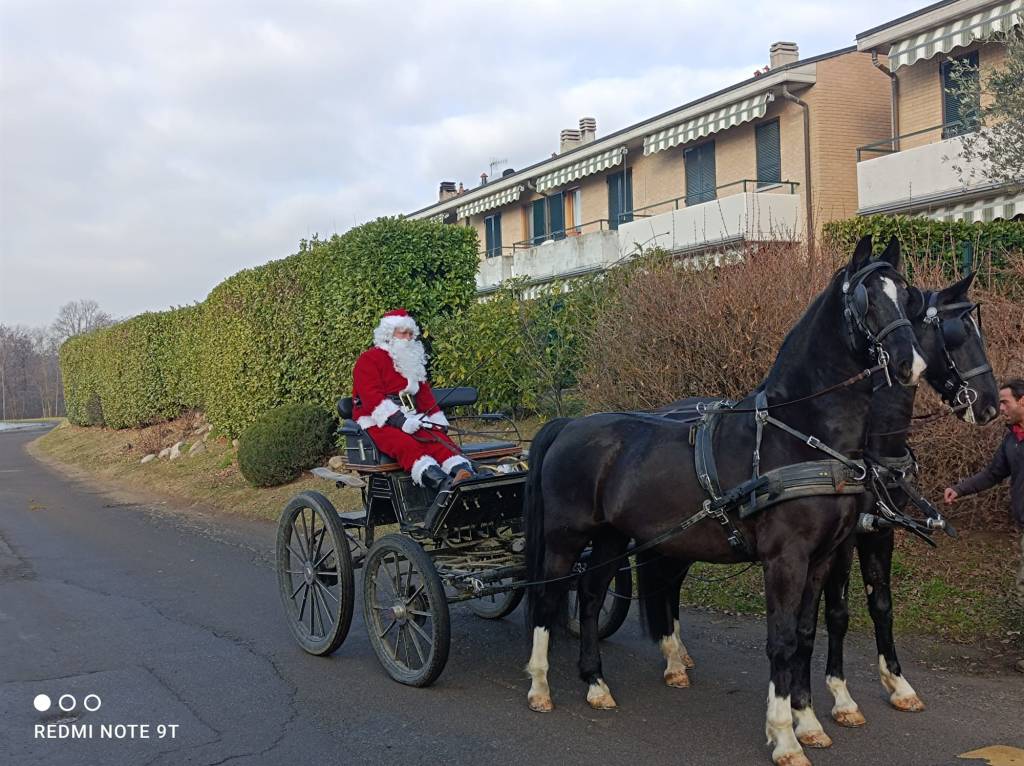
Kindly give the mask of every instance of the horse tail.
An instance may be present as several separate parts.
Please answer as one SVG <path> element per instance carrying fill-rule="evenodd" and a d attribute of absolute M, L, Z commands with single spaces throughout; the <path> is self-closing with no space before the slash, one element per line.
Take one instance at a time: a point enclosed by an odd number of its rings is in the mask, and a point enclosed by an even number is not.
<path fill-rule="evenodd" d="M 543 581 L 545 572 L 544 499 L 541 485 L 543 461 L 548 450 L 565 427 L 571 422 L 571 418 L 557 418 L 547 423 L 535 436 L 529 449 L 529 472 L 526 483 L 523 504 L 523 520 L 526 543 L 526 561 L 527 581 L 532 583 Z M 527 605 L 528 623 L 531 630 L 535 625 L 535 612 L 544 591 L 544 585 L 532 585 L 527 588 Z"/>
<path fill-rule="evenodd" d="M 641 624 L 644 634 L 657 641 L 673 632 L 672 618 L 670 599 L 677 596 L 678 591 L 674 581 L 678 578 L 677 567 L 665 566 L 669 560 L 652 550 L 638 552 L 636 557 L 637 587 Z"/>

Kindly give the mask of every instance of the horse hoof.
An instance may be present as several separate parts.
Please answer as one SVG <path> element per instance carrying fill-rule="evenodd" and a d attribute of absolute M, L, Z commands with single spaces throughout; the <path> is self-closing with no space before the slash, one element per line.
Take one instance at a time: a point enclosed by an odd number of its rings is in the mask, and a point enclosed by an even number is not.
<path fill-rule="evenodd" d="M 814 748 L 827 748 L 832 746 L 832 739 L 823 731 L 811 731 L 798 735 L 798 740 L 803 746 Z"/>
<path fill-rule="evenodd" d="M 688 669 L 695 669 L 695 663 L 693 659 L 689 654 L 685 654 L 682 659 L 683 665 Z"/>
<path fill-rule="evenodd" d="M 550 697 L 535 696 L 528 699 L 529 708 L 535 712 L 547 713 L 553 711 L 554 707 L 553 703 Z"/>
<path fill-rule="evenodd" d="M 925 709 L 925 705 L 916 694 L 900 697 L 892 696 L 890 700 L 891 705 L 896 709 L 903 712 L 920 712 Z"/>
<path fill-rule="evenodd" d="M 665 672 L 664 679 L 667 686 L 675 688 L 688 688 L 690 685 L 690 681 L 686 672 L 684 671 L 674 671 L 670 672 Z"/>
<path fill-rule="evenodd" d="M 588 704 L 595 710 L 609 710 L 617 708 L 617 704 L 611 695 L 603 692 L 602 694 L 588 695 L 587 700 Z"/>
<path fill-rule="evenodd" d="M 811 761 L 801 752 L 792 753 L 781 756 L 773 762 L 778 766 L 812 766 Z"/>
<path fill-rule="evenodd" d="M 863 726 L 867 723 L 865 718 L 859 709 L 842 711 L 833 711 L 832 716 L 835 722 L 842 726 L 854 728 Z"/>

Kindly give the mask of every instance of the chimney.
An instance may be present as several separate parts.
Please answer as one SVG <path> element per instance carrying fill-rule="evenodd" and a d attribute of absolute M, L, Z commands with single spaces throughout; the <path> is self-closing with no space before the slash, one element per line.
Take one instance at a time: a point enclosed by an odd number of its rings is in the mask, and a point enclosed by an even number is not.
<path fill-rule="evenodd" d="M 576 129 L 563 129 L 560 134 L 560 146 L 559 153 L 563 153 L 567 151 L 575 148 L 581 144 L 581 138 L 580 131 Z"/>
<path fill-rule="evenodd" d="M 440 183 L 439 194 L 439 203 L 457 196 L 455 182 L 447 181 L 443 181 Z"/>
<path fill-rule="evenodd" d="M 582 117 L 579 122 L 579 130 L 581 138 L 581 142 L 585 144 L 594 141 L 596 138 L 596 119 L 592 117 Z"/>
<path fill-rule="evenodd" d="M 486 184 L 488 179 L 488 177 L 486 173 L 481 173 L 480 176 L 480 185 L 482 186 Z"/>
<path fill-rule="evenodd" d="M 798 61 L 799 57 L 797 44 L 793 42 L 780 42 L 773 43 L 770 47 L 770 68 L 773 70 Z"/>

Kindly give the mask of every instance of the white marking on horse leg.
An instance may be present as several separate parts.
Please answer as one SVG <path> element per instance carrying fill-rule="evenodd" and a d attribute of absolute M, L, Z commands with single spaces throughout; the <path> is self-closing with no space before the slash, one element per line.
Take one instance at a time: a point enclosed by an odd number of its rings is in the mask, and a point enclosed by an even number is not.
<path fill-rule="evenodd" d="M 867 595 L 872 595 L 873 591 L 874 590 L 872 585 L 870 584 L 866 584 L 865 589 Z"/>
<path fill-rule="evenodd" d="M 662 638 L 658 644 L 667 663 L 663 676 L 666 684 L 672 687 L 685 688 L 690 685 L 684 657 L 684 651 L 681 643 L 675 633 Z"/>
<path fill-rule="evenodd" d="M 541 627 L 535 627 L 533 634 L 533 646 L 529 662 L 526 669 L 531 678 L 531 686 L 527 696 L 530 709 L 539 712 L 550 712 L 554 707 L 551 698 L 547 678 L 548 666 L 548 651 L 550 636 L 548 629 Z"/>
<path fill-rule="evenodd" d="M 815 714 L 812 705 L 805 708 L 792 710 L 795 721 L 795 733 L 799 742 L 804 746 L 816 748 L 826 748 L 832 746 L 832 740 L 824 731 L 822 726 Z"/>
<path fill-rule="evenodd" d="M 832 718 L 841 725 L 849 727 L 855 727 L 864 725 L 866 721 L 857 704 L 849 693 L 846 680 L 826 675 L 826 684 L 834 698 L 834 704 L 831 711 Z"/>
<path fill-rule="evenodd" d="M 889 671 L 885 658 L 879 654 L 879 667 L 882 686 L 890 693 L 890 702 L 893 707 L 904 712 L 918 712 L 924 710 L 925 706 L 907 680 L 901 675 L 896 675 Z"/>
<path fill-rule="evenodd" d="M 673 620 L 673 633 L 678 641 L 682 655 L 682 660 L 684 665 L 687 669 L 691 669 L 695 667 L 695 663 L 692 657 L 689 653 L 681 638 L 680 624 L 680 620 Z"/>
<path fill-rule="evenodd" d="M 587 700 L 592 708 L 602 710 L 613 709 L 617 707 L 616 703 L 610 692 L 609 688 L 603 679 L 599 679 L 588 687 Z"/>
<path fill-rule="evenodd" d="M 765 730 L 768 744 L 773 745 L 772 758 L 773 762 L 779 766 L 801 766 L 805 763 L 809 766 L 809 762 L 806 758 L 793 730 L 793 718 L 789 696 L 783 697 L 776 696 L 774 682 L 770 682 L 769 687 Z"/>

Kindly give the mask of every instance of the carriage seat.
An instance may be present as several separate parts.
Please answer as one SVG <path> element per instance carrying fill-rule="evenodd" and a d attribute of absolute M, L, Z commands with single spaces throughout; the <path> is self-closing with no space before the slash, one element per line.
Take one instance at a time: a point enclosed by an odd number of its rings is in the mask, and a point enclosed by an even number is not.
<path fill-rule="evenodd" d="M 386 472 L 400 469 L 393 457 L 379 451 L 376 446 L 362 428 L 352 419 L 353 405 L 352 397 L 343 397 L 337 401 L 337 410 L 342 419 L 340 431 L 345 437 L 346 460 L 350 468 L 364 471 L 368 469 L 378 472 Z M 465 455 L 472 458 L 491 458 L 517 455 L 520 451 L 517 443 L 505 441 L 488 441 L 462 444 L 460 448 Z M 435 396 L 441 409 L 474 404 L 478 399 L 478 390 L 473 387 L 434 388 Z"/>

